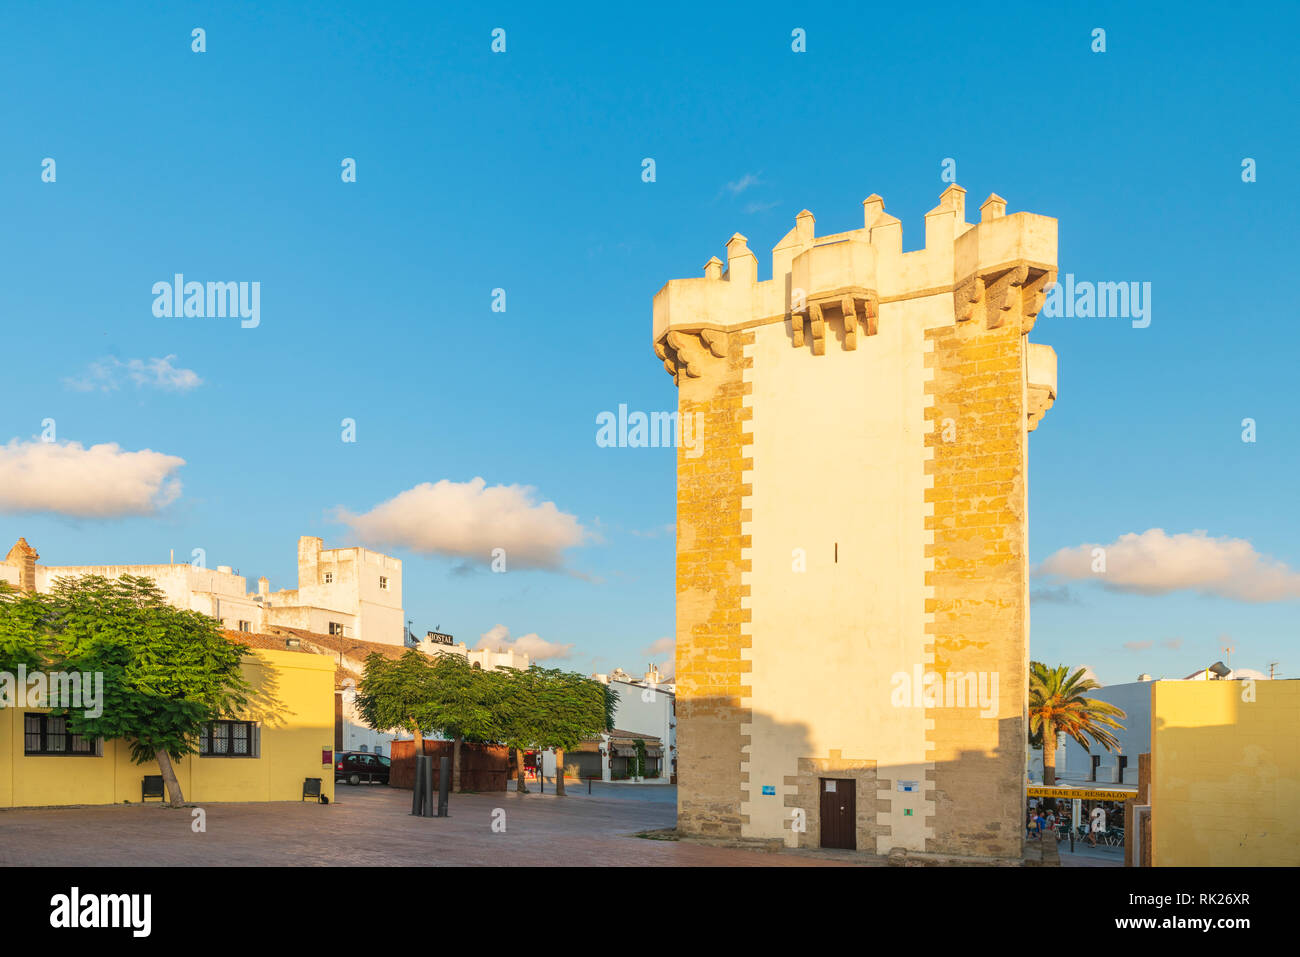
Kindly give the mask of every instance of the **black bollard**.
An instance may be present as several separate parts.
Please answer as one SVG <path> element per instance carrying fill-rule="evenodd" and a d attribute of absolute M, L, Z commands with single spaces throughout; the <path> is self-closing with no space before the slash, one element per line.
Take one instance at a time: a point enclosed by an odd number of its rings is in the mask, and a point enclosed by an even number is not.
<path fill-rule="evenodd" d="M 439 774 L 439 788 L 437 817 L 448 817 L 449 796 L 451 777 L 451 762 L 449 757 L 440 757 Z"/>
<path fill-rule="evenodd" d="M 417 755 L 413 757 L 413 790 L 412 809 L 411 814 L 419 817 L 422 813 L 422 795 L 423 777 L 421 773 L 421 764 L 422 758 Z"/>
<path fill-rule="evenodd" d="M 434 817 L 432 786 L 433 768 L 431 755 L 422 757 L 423 767 L 424 798 L 423 817 Z"/>

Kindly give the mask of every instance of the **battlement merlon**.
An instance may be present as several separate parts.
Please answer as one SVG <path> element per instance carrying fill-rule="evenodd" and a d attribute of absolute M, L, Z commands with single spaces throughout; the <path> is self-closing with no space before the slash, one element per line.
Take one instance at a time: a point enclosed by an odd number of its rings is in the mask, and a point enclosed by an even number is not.
<path fill-rule="evenodd" d="M 652 338 L 656 352 L 674 378 L 698 375 L 702 356 L 725 356 L 728 333 L 772 322 L 789 322 L 794 345 L 801 348 L 809 337 L 813 354 L 824 354 L 826 321 L 843 322 L 845 349 L 856 349 L 859 335 L 874 335 L 881 304 L 943 294 L 951 298 L 954 322 L 980 321 L 991 329 L 1012 321 L 1027 335 L 1043 305 L 1045 288 L 1057 279 L 1057 222 L 1054 218 L 1023 212 L 1006 215 L 1006 201 L 994 193 L 980 206 L 980 223 L 965 222 L 965 190 L 955 183 L 944 190 L 937 207 L 925 214 L 925 248 L 903 253 L 901 221 L 885 212 L 883 199 L 874 194 L 863 201 L 863 228 L 817 237 L 813 214 L 805 209 L 797 215 L 795 226 L 774 248 L 772 279 L 757 281 L 757 259 L 739 232 L 727 242 L 727 266 L 714 256 L 705 266 L 704 277 L 669 281 L 654 297 Z M 1034 345 L 1028 351 L 1032 429 L 1051 405 L 1056 393 L 1055 356 L 1049 347 Z"/>

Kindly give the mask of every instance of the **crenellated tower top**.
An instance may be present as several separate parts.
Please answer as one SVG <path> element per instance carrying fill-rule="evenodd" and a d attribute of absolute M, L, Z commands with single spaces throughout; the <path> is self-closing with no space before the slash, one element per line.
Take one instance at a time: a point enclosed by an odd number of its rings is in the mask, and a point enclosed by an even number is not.
<path fill-rule="evenodd" d="M 941 195 L 937 206 L 925 214 L 925 247 L 908 253 L 902 251 L 902 223 L 884 210 L 884 200 L 875 193 L 863 201 L 863 227 L 817 237 L 813 213 L 805 209 L 797 215 L 794 227 L 772 249 L 772 279 L 758 281 L 756 258 L 743 235 L 736 233 L 726 242 L 726 263 L 713 256 L 705 265 L 703 278 L 671 280 L 654 297 L 652 342 L 672 375 L 679 373 L 669 338 L 671 333 L 731 332 L 778 320 L 815 324 L 829 309 L 850 317 L 853 328 L 869 331 L 879 304 L 945 293 L 953 296 L 954 322 L 978 318 L 996 325 L 1005 319 L 1013 296 L 1022 304 L 1023 332 L 1028 332 L 1042 304 L 1043 288 L 1056 279 L 1057 225 L 1055 218 L 1024 212 L 1007 215 L 1007 201 L 994 193 L 981 205 L 979 223 L 965 222 L 965 189 L 953 183 Z M 855 334 L 845 339 L 846 348 L 856 348 Z"/>

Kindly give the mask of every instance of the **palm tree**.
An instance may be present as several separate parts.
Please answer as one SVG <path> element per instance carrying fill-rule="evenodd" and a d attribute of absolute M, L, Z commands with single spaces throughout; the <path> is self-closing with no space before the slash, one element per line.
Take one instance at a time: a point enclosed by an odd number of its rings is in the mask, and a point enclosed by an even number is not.
<path fill-rule="evenodd" d="M 1071 676 L 1067 665 L 1051 668 L 1040 662 L 1032 661 L 1030 667 L 1029 702 L 1029 726 L 1030 744 L 1043 747 L 1044 786 L 1055 785 L 1056 744 L 1058 733 L 1065 732 L 1086 749 L 1091 749 L 1087 737 L 1102 745 L 1108 752 L 1119 747 L 1119 742 L 1108 729 L 1125 729 L 1116 719 L 1126 717 L 1124 710 L 1106 702 L 1086 697 L 1083 693 L 1102 687 L 1094 679 L 1083 677 L 1086 669 L 1080 668 Z"/>

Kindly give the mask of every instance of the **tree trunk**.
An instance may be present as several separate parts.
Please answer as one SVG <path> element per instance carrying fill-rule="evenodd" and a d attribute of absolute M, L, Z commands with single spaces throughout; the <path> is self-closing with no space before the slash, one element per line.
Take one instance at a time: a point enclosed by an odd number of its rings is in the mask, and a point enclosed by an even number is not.
<path fill-rule="evenodd" d="M 453 749 L 452 772 L 452 780 L 451 791 L 459 793 L 461 790 L 461 747 L 464 735 L 458 734 L 454 738 Z"/>
<path fill-rule="evenodd" d="M 424 754 L 422 733 L 416 726 L 413 730 L 414 745 L 413 746 L 413 754 L 415 759 Z"/>
<path fill-rule="evenodd" d="M 563 748 L 555 748 L 556 775 L 556 787 L 555 792 L 557 796 L 565 796 L 565 778 L 564 757 L 565 753 Z"/>
<path fill-rule="evenodd" d="M 516 768 L 516 779 L 517 785 L 516 789 L 518 793 L 530 793 L 526 786 L 525 781 L 524 753 L 522 748 L 515 748 Z"/>
<path fill-rule="evenodd" d="M 182 790 L 171 761 L 169 754 L 164 750 L 158 750 L 155 755 L 168 793 L 168 803 L 173 806 L 184 805 L 184 800 Z"/>
<path fill-rule="evenodd" d="M 1050 787 L 1055 785 L 1055 773 L 1057 736 L 1054 727 L 1045 725 L 1043 731 L 1043 750 L 1044 786 Z"/>

